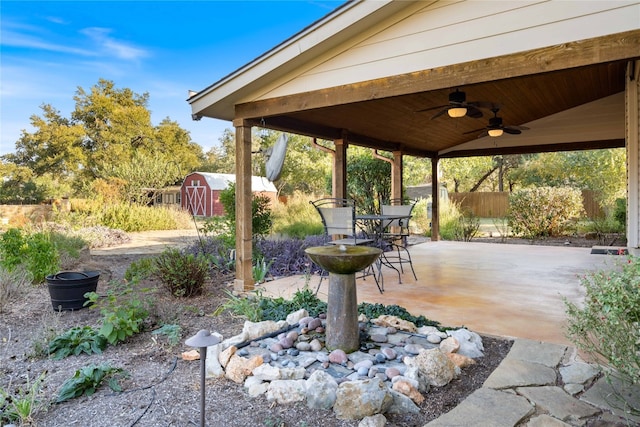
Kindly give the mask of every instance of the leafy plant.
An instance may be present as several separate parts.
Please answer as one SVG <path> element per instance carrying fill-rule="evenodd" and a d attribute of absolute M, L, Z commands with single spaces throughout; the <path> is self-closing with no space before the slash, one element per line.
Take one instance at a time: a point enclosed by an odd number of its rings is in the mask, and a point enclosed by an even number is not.
<path fill-rule="evenodd" d="M 26 250 L 26 241 L 21 230 L 17 228 L 11 228 L 3 233 L 0 242 L 0 265 L 8 271 L 11 272 L 19 265 L 23 262 L 24 257 Z"/>
<path fill-rule="evenodd" d="M 19 229 L 13 228 L 6 231 L 2 236 L 0 243 L 0 265 L 10 272 L 14 271 L 19 265 L 24 265 L 25 269 L 32 275 L 32 279 L 34 283 L 42 283 L 45 279 L 46 275 L 54 273 L 59 269 L 59 255 L 55 245 L 52 240 L 49 232 L 38 232 L 26 235 Z"/>
<path fill-rule="evenodd" d="M 140 332 L 142 324 L 148 315 L 148 306 L 149 302 L 143 302 L 137 293 L 135 293 L 128 282 L 121 283 L 115 282 L 111 282 L 110 287 L 105 298 L 101 298 L 97 293 L 93 292 L 86 294 L 89 300 L 85 304 L 90 305 L 91 309 L 99 308 L 102 315 L 102 323 L 99 333 L 104 336 L 111 345 L 114 345 L 125 340 L 129 337 Z M 148 289 L 143 289 L 142 292 L 147 293 Z"/>
<path fill-rule="evenodd" d="M 270 266 L 273 261 L 268 262 L 262 257 L 258 258 L 252 268 L 253 278 L 256 283 L 260 283 L 264 282 L 269 270 Z"/>
<path fill-rule="evenodd" d="M 581 284 L 586 292 L 584 303 L 579 306 L 564 299 L 568 320 L 568 337 L 578 347 L 597 361 L 609 366 L 624 380 L 632 384 L 640 384 L 640 286 L 640 258 L 630 256 L 615 269 L 591 272 L 581 278 Z M 640 411 L 636 401 L 636 410 Z"/>
<path fill-rule="evenodd" d="M 51 238 L 49 233 L 38 232 L 28 237 L 26 242 L 27 246 L 25 257 L 25 262 L 27 270 L 32 274 L 34 283 L 40 283 L 44 282 L 47 275 L 52 274 L 59 270 L 59 254 Z"/>
<path fill-rule="evenodd" d="M 260 301 L 262 297 L 260 290 L 254 291 L 254 295 L 251 297 L 235 296 L 232 292 L 225 290 L 227 297 L 227 301 L 221 305 L 214 311 L 213 315 L 219 315 L 225 311 L 229 311 L 235 314 L 245 316 L 249 321 L 256 322 L 264 320 L 262 310 L 260 306 Z"/>
<path fill-rule="evenodd" d="M 59 391 L 56 403 L 61 403 L 70 399 L 82 396 L 92 396 L 106 378 L 112 391 L 118 392 L 122 391 L 120 386 L 118 380 L 127 376 L 126 372 L 120 368 L 115 368 L 105 364 L 97 366 L 92 364 L 76 371 L 72 377 L 66 380 Z"/>
<path fill-rule="evenodd" d="M 163 326 L 151 332 L 153 336 L 154 335 L 162 335 L 166 336 L 169 343 L 172 346 L 179 344 L 182 333 L 182 329 L 180 325 L 174 324 L 164 324 Z"/>
<path fill-rule="evenodd" d="M 271 202 L 268 196 L 254 194 L 252 200 L 252 232 L 254 236 L 262 237 L 267 236 L 270 232 L 273 224 L 272 213 L 270 207 Z M 235 217 L 236 195 L 236 188 L 235 183 L 230 183 L 228 187 L 220 192 L 220 202 L 224 207 L 225 217 L 229 223 L 231 231 L 235 237 Z"/>
<path fill-rule="evenodd" d="M 269 268 L 269 274 L 274 277 L 284 277 L 299 274 L 321 272 L 320 268 L 310 260 L 303 250 L 312 246 L 323 246 L 326 242 L 326 236 L 322 235 L 314 235 L 301 239 L 293 238 L 273 240 L 271 239 L 262 239 L 255 241 L 254 246 L 256 256 L 268 256 L 271 261 Z"/>
<path fill-rule="evenodd" d="M 205 280 L 208 278 L 210 269 L 209 265 L 209 261 L 204 255 L 196 255 L 189 253 L 184 253 L 177 249 L 173 248 L 169 248 L 157 257 L 154 262 L 157 273 L 160 279 L 167 287 L 172 295 L 179 297 L 191 297 L 203 294 Z"/>
<path fill-rule="evenodd" d="M 458 218 L 458 222 L 454 228 L 455 240 L 468 242 L 472 240 L 477 234 L 480 227 L 480 221 L 471 211 L 467 210 L 463 210 Z"/>
<path fill-rule="evenodd" d="M 46 404 L 41 400 L 42 396 L 42 383 L 46 374 L 42 373 L 34 381 L 30 381 L 29 376 L 27 375 L 25 387 L 18 387 L 15 393 L 10 393 L 11 383 L 7 390 L 0 388 L 0 424 L 4 425 L 5 423 L 9 424 L 18 421 L 21 425 L 25 425 L 33 423 L 35 414 L 46 407 Z"/>
<path fill-rule="evenodd" d="M 73 327 L 49 342 L 48 351 L 54 360 L 59 360 L 71 355 L 78 355 L 82 353 L 90 354 L 94 353 L 99 354 L 107 347 L 107 339 L 92 327 L 88 326 L 83 327 Z"/>
<path fill-rule="evenodd" d="M 190 245 L 183 250 L 184 254 L 190 253 L 197 256 L 204 255 L 211 263 L 213 268 L 222 274 L 227 274 L 235 271 L 235 241 L 230 243 L 224 239 L 216 236 L 208 236 Z"/>
<path fill-rule="evenodd" d="M 151 258 L 143 258 L 132 262 L 129 266 L 125 272 L 124 277 L 127 280 L 131 282 L 138 283 L 142 280 L 147 278 L 153 275 L 155 271 L 154 260 Z"/>

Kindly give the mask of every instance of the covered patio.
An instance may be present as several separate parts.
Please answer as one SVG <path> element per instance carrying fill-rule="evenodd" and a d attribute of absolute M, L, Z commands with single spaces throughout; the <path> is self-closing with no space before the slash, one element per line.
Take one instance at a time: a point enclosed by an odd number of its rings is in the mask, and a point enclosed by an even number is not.
<path fill-rule="evenodd" d="M 583 295 L 579 277 L 589 271 L 612 267 L 619 258 L 613 255 L 594 255 L 589 248 L 439 241 L 421 243 L 410 247 L 416 271 L 417 281 L 409 271 L 402 276 L 402 284 L 398 283 L 396 272 L 384 267 L 385 291 L 381 295 L 372 277 L 357 280 L 357 301 L 404 307 L 414 316 L 422 315 L 448 327 L 465 326 L 473 331 L 487 335 L 523 338 L 559 344 L 570 344 L 564 330 L 566 318 L 563 297 L 577 303 Z M 259 285 L 265 296 L 288 298 L 307 285 L 314 292 L 320 279 L 315 275 L 282 278 Z M 324 279 L 317 296 L 326 302 L 328 282 Z"/>
<path fill-rule="evenodd" d="M 191 92 L 188 100 L 195 120 L 208 117 L 232 121 L 236 131 L 237 223 L 236 290 L 253 290 L 251 212 L 252 128 L 258 126 L 333 141 L 333 197 L 346 197 L 347 146 L 351 144 L 388 152 L 392 161 L 392 198 L 402 197 L 403 155 L 430 158 L 434 186 L 437 190 L 438 161 L 446 157 L 492 155 L 626 147 L 628 176 L 627 241 L 631 253 L 640 248 L 640 184 L 638 143 L 640 136 L 640 2 L 636 1 L 424 1 L 352 1 L 345 4 L 253 61 L 199 92 Z M 485 107 L 483 118 L 464 116 L 453 118 L 446 113 L 432 120 L 439 107 L 446 110 L 455 106 L 449 100 L 456 89 L 466 92 L 465 102 L 480 101 Z M 497 108 L 505 125 L 529 127 L 523 134 L 479 138 L 474 130 L 486 126 L 492 114 L 486 106 Z M 445 256 L 444 263 L 467 274 L 459 280 L 475 280 L 474 272 L 465 268 L 467 260 L 459 254 L 477 250 L 477 245 Z M 438 241 L 438 198 L 434 196 L 432 240 Z M 443 248 L 447 245 L 438 243 L 430 247 Z M 511 275 L 510 280 L 519 280 L 520 275 Z M 440 281 L 435 275 L 431 284 Z"/>

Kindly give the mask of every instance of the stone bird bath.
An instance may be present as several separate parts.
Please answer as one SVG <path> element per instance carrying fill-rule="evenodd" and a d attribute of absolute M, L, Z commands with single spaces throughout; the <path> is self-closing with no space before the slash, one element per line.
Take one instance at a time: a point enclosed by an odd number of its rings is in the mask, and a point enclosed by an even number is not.
<path fill-rule="evenodd" d="M 306 248 L 305 252 L 313 262 L 329 272 L 329 288 L 327 305 L 326 346 L 329 350 L 341 349 L 348 354 L 359 349 L 359 336 L 356 287 L 355 282 L 355 273 L 364 269 L 373 264 L 382 252 L 379 248 L 359 246 L 332 245 Z"/>

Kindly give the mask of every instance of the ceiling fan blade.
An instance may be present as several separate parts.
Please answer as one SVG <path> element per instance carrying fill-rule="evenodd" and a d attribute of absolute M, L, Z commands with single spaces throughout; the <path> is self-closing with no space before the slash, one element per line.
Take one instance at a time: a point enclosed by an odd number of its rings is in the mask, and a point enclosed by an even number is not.
<path fill-rule="evenodd" d="M 478 129 L 462 133 L 465 134 L 472 134 L 483 131 L 484 130 L 486 129 L 484 128 L 480 128 Z"/>
<path fill-rule="evenodd" d="M 447 107 L 436 114 L 432 117 L 431 116 L 431 120 L 435 119 L 446 113 L 447 113 L 448 109 Z"/>
<path fill-rule="evenodd" d="M 441 105 L 439 106 L 431 107 L 424 109 L 422 109 L 417 111 L 415 111 L 419 113 L 422 112 L 430 111 L 443 108 L 447 108 L 451 106 L 447 105 Z"/>
<path fill-rule="evenodd" d="M 520 134 L 522 133 L 521 130 L 517 129 L 513 128 L 515 127 L 506 126 L 508 127 L 504 127 L 503 130 L 505 133 L 512 134 Z"/>
<path fill-rule="evenodd" d="M 485 131 L 481 133 L 476 137 L 479 138 L 487 137 L 489 136 L 488 131 Z"/>
<path fill-rule="evenodd" d="M 472 101 L 474 102 L 469 102 L 468 104 L 473 106 L 479 108 L 490 110 L 498 109 L 498 111 L 501 107 L 501 104 L 483 101 Z"/>
<path fill-rule="evenodd" d="M 473 118 L 479 118 L 483 117 L 483 113 L 479 109 L 472 105 L 466 105 L 467 111 L 466 116 Z"/>

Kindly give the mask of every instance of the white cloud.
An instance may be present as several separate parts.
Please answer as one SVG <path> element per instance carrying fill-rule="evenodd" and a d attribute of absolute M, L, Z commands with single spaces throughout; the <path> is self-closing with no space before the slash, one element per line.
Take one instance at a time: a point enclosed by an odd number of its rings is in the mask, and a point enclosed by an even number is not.
<path fill-rule="evenodd" d="M 139 48 L 125 42 L 117 40 L 109 36 L 112 31 L 107 28 L 91 27 L 81 30 L 81 33 L 88 37 L 96 43 L 99 50 L 100 50 L 108 56 L 113 56 L 120 59 L 129 60 L 136 60 L 150 56 L 146 50 Z"/>
<path fill-rule="evenodd" d="M 52 52 L 65 53 L 84 56 L 95 56 L 94 52 L 90 50 L 69 46 L 63 44 L 53 43 L 46 41 L 41 38 L 8 30 L 3 32 L 1 44 L 5 46 L 39 50 Z"/>

